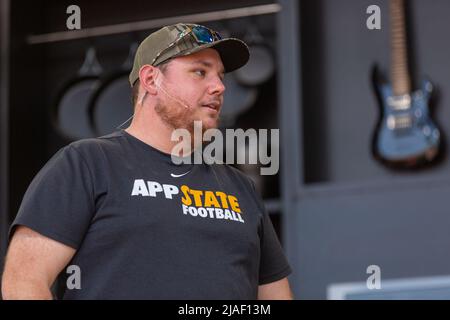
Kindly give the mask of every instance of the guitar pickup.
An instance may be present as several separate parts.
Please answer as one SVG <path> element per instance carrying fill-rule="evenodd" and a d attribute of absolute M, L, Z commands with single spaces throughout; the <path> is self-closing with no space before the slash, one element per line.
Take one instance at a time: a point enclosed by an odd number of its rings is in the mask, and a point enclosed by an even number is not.
<path fill-rule="evenodd" d="M 405 115 L 389 115 L 387 118 L 387 127 L 392 130 L 399 129 L 403 129 L 410 128 L 412 125 L 412 119 L 411 115 L 407 114 Z"/>
<path fill-rule="evenodd" d="M 405 110 L 410 108 L 411 104 L 411 97 L 408 93 L 404 95 L 398 96 L 391 96 L 387 98 L 387 104 L 392 108 L 395 110 Z"/>

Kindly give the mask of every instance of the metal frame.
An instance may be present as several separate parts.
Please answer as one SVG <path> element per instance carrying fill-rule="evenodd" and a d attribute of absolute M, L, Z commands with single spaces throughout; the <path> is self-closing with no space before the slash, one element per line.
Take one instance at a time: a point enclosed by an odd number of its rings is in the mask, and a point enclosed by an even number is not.
<path fill-rule="evenodd" d="M 173 17 L 169 17 L 119 24 L 88 28 L 84 28 L 79 30 L 56 32 L 38 35 L 30 35 L 27 40 L 28 44 L 38 44 L 94 37 L 111 35 L 123 33 L 141 31 L 159 28 L 163 26 L 177 23 L 180 21 L 190 21 L 198 23 L 253 16 L 276 13 L 280 11 L 280 6 L 277 4 L 262 5 L 233 9 L 223 10 L 193 14 Z"/>

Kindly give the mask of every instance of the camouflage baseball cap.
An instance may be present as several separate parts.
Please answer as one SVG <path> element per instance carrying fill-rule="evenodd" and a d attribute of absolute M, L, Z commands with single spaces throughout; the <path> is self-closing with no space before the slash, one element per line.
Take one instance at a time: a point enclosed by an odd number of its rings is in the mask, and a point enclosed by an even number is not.
<path fill-rule="evenodd" d="M 241 67 L 246 64 L 249 58 L 249 50 L 247 45 L 241 40 L 234 38 L 226 38 L 222 39 L 218 32 L 201 25 L 193 24 L 179 23 L 174 25 L 166 26 L 156 31 L 143 40 L 136 51 L 133 68 L 129 76 L 130 85 L 132 86 L 138 80 L 140 68 L 146 64 L 156 66 L 170 59 L 175 57 L 188 55 L 207 48 L 214 48 L 219 52 L 226 72 L 231 72 Z"/>

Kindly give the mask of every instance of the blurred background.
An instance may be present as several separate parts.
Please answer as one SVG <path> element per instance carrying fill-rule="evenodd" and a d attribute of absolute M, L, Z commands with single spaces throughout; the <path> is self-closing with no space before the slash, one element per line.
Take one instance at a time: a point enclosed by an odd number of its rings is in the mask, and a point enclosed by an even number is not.
<path fill-rule="evenodd" d="M 296 299 L 362 298 L 450 298 L 450 210 L 450 162 L 446 152 L 446 142 L 450 129 L 450 62 L 450 44 L 446 41 L 450 27 L 450 2 L 446 0 L 406 0 L 404 5 L 405 59 L 394 54 L 402 51 L 391 40 L 397 29 L 391 28 L 389 0 L 339 0 L 263 1 L 259 0 L 123 1 L 49 1 L 0 0 L 0 257 L 3 266 L 9 225 L 15 217 L 25 191 L 35 175 L 57 150 L 75 140 L 107 134 L 131 116 L 132 108 L 127 78 L 136 44 L 161 26 L 178 22 L 200 23 L 219 31 L 223 35 L 241 38 L 249 44 L 252 57 L 248 66 L 227 76 L 222 128 L 280 129 L 280 171 L 276 176 L 260 176 L 258 165 L 238 166 L 254 180 L 264 200 L 293 270 L 290 280 Z M 434 146 L 435 156 L 419 163 L 394 165 L 379 152 L 382 147 L 376 140 L 385 129 L 380 74 L 389 80 L 400 78 L 391 72 L 396 64 L 402 76 L 407 69 L 411 84 L 410 92 L 400 92 L 415 99 L 422 97 L 421 80 L 426 76 L 434 85 L 431 99 L 426 105 L 440 138 L 440 145 Z M 67 30 L 68 7 L 75 4 L 81 9 L 81 30 Z M 379 267 L 382 289 L 369 290 L 365 283 L 371 275 L 367 268 L 374 265 Z M 380 8 L 380 29 L 368 29 L 367 21 L 371 15 L 366 9 L 375 4 Z M 410 131 L 402 131 L 389 137 L 389 142 L 401 141 Z M 427 136 L 427 130 L 420 126 L 420 132 Z M 417 109 L 412 109 L 411 117 L 417 116 Z"/>

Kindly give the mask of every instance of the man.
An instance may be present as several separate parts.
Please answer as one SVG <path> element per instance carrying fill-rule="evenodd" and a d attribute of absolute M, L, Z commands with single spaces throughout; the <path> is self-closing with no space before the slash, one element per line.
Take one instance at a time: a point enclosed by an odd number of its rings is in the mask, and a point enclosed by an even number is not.
<path fill-rule="evenodd" d="M 138 48 L 130 79 L 136 106 L 131 126 L 100 138 L 77 141 L 59 150 L 37 175 L 29 186 L 10 232 L 11 239 L 2 280 L 2 293 L 4 299 L 52 299 L 51 286 L 59 275 L 73 275 L 63 293 L 65 299 L 292 299 L 287 277 L 291 271 L 262 202 L 250 180 L 237 170 L 227 165 L 174 163 L 173 158 L 186 159 L 190 154 L 173 154 L 172 150 L 177 142 L 170 139 L 175 128 L 193 131 L 194 121 L 200 121 L 204 130 L 217 126 L 225 88 L 222 82 L 224 73 L 235 70 L 246 63 L 249 55 L 247 46 L 236 38 L 221 39 L 218 33 L 200 25 L 178 24 L 162 28 L 145 39 Z"/>

